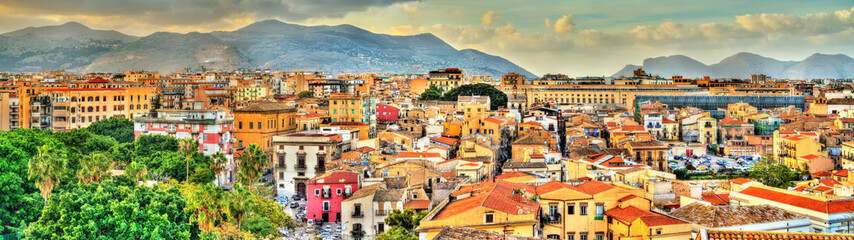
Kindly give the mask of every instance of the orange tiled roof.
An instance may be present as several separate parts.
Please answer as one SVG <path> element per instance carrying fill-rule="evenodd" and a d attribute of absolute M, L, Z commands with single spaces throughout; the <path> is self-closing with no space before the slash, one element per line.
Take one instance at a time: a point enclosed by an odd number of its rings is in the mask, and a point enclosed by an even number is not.
<path fill-rule="evenodd" d="M 669 217 L 659 214 L 639 209 L 633 206 L 630 206 L 625 208 L 614 208 L 605 212 L 605 214 L 614 218 L 628 225 L 634 221 L 639 218 L 649 227 L 656 226 L 666 225 L 681 224 L 686 224 L 686 222 L 682 221 Z"/>
<path fill-rule="evenodd" d="M 593 195 L 612 189 L 614 186 L 611 185 L 603 182 L 597 181 L 590 181 L 583 184 L 577 186 L 578 189 L 583 192 L 588 194 Z"/>
<path fill-rule="evenodd" d="M 739 125 L 746 124 L 746 123 L 737 119 L 733 118 L 725 118 L 718 122 L 719 125 Z"/>
<path fill-rule="evenodd" d="M 441 137 L 437 138 L 433 137 L 429 137 L 430 140 L 436 141 L 444 144 L 451 145 L 455 144 L 458 140 L 458 139 L 446 137 Z"/>
<path fill-rule="evenodd" d="M 500 181 L 498 183 L 484 185 L 478 184 L 475 185 L 487 186 L 492 185 L 492 188 L 480 193 L 476 192 L 472 192 L 472 196 L 459 200 L 448 203 L 433 219 L 444 219 L 452 217 L 472 209 L 476 206 L 481 206 L 513 215 L 519 215 L 536 214 L 539 207 L 538 203 L 512 192 L 517 189 L 530 193 L 535 193 L 534 186 Z"/>
<path fill-rule="evenodd" d="M 753 182 L 754 181 L 749 179 L 743 178 L 738 178 L 730 181 L 732 183 L 739 184 L 743 184 L 751 182 Z"/>
<path fill-rule="evenodd" d="M 527 121 L 529 122 L 525 122 L 519 125 L 531 125 L 543 127 L 542 126 L 540 123 L 533 121 Z"/>
<path fill-rule="evenodd" d="M 788 239 L 807 240 L 854 240 L 854 235 L 846 234 L 813 233 L 799 232 L 777 232 L 755 231 L 729 230 L 710 230 L 707 232 L 709 240 L 743 240 L 747 239 L 756 240 Z"/>
<path fill-rule="evenodd" d="M 504 123 L 504 121 L 494 118 L 487 118 L 483 120 L 490 122 L 497 124 L 501 125 L 500 124 Z"/>
<path fill-rule="evenodd" d="M 536 188 L 537 194 L 543 194 L 547 193 L 564 188 L 573 190 L 578 191 L 582 191 L 577 188 L 571 185 L 561 182 L 556 181 L 552 181 L 545 184 L 541 185 Z"/>
<path fill-rule="evenodd" d="M 677 121 L 669 119 L 670 118 L 663 118 L 662 121 L 662 123 L 678 123 Z"/>
<path fill-rule="evenodd" d="M 848 169 L 843 169 L 838 171 L 833 174 L 834 176 L 847 177 L 848 175 Z"/>
<path fill-rule="evenodd" d="M 410 201 L 404 204 L 403 206 L 405 209 L 424 210 L 428 209 L 430 207 L 431 201 L 429 200 L 410 200 Z"/>
<path fill-rule="evenodd" d="M 835 201 L 831 200 L 824 201 L 809 197 L 794 193 L 790 193 L 781 191 L 776 191 L 765 188 L 755 187 L 748 187 L 739 192 L 739 193 L 764 199 L 801 208 L 829 214 L 854 211 L 854 200 L 839 200 Z"/>

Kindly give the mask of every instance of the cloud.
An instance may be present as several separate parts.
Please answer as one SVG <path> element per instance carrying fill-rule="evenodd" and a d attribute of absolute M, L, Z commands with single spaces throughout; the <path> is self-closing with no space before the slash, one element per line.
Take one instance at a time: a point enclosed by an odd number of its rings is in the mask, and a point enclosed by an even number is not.
<path fill-rule="evenodd" d="M 418 8 L 418 7 L 407 4 L 401 4 L 400 7 L 403 11 L 409 14 L 414 15 L 420 14 L 421 12 Z"/>
<path fill-rule="evenodd" d="M 545 18 L 545 25 L 546 29 L 550 29 L 551 27 L 550 19 L 549 18 Z"/>
<path fill-rule="evenodd" d="M 411 2 L 416 0 L 218 0 L 214 1 L 200 0 L 155 0 L 133 1 L 93 0 L 65 0 L 61 1 L 47 0 L 5 0 L 0 3 L 0 9 L 5 9 L 4 14 L 51 16 L 70 18 L 77 17 L 123 18 L 148 25 L 160 26 L 205 25 L 241 16 L 253 16 L 259 19 L 277 18 L 289 21 L 300 21 L 311 18 L 332 17 L 342 17 L 348 13 L 368 10 L 372 8 L 385 7 L 401 3 Z"/>
<path fill-rule="evenodd" d="M 490 25 L 496 23 L 497 17 L 497 13 L 493 11 L 488 11 L 488 12 L 484 14 L 481 20 L 481 24 L 484 25 Z"/>
<path fill-rule="evenodd" d="M 555 21 L 554 26 L 554 32 L 559 33 L 563 33 L 572 32 L 574 29 L 575 24 L 574 24 L 572 15 L 563 15 L 563 16 Z"/>
<path fill-rule="evenodd" d="M 735 23 L 742 28 L 748 31 L 763 33 L 790 33 L 813 34 L 831 34 L 845 31 L 854 28 L 854 8 L 839 10 L 830 13 L 823 12 L 799 16 L 788 14 L 765 13 L 754 15 L 750 14 L 737 16 L 735 18 Z"/>

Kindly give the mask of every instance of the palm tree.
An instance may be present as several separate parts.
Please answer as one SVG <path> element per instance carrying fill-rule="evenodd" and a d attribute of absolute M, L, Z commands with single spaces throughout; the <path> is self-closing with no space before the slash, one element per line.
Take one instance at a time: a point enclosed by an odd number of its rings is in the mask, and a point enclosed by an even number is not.
<path fill-rule="evenodd" d="M 250 144 L 243 152 L 239 158 L 239 169 L 238 176 L 244 184 L 248 185 L 250 191 L 252 190 L 256 179 L 257 179 L 263 174 L 263 170 L 269 166 L 267 159 L 267 155 L 259 148 L 257 144 Z"/>
<path fill-rule="evenodd" d="M 195 217 L 199 224 L 199 228 L 203 231 L 209 231 L 221 224 L 221 216 L 225 213 L 226 193 L 218 187 L 211 184 L 199 185 L 188 185 L 187 203 L 189 209 L 192 209 Z"/>
<path fill-rule="evenodd" d="M 230 195 L 226 204 L 226 213 L 229 217 L 235 221 L 237 225 L 237 229 L 240 229 L 243 220 L 251 211 L 251 207 L 253 196 L 250 189 L 249 191 L 239 185 L 235 185 L 233 190 L 228 193 Z"/>
<path fill-rule="evenodd" d="M 147 177 L 148 173 L 147 167 L 135 161 L 133 161 L 125 167 L 125 174 L 126 174 L 132 177 L 137 181 L 145 181 Z"/>
<path fill-rule="evenodd" d="M 54 187 L 60 184 L 60 175 L 65 169 L 68 157 L 66 151 L 59 145 L 48 143 L 38 148 L 38 153 L 29 160 L 28 167 L 28 178 L 35 181 L 40 190 L 40 192 L 44 199 L 46 207 L 51 193 Z"/>
<path fill-rule="evenodd" d="M 210 167 L 212 171 L 216 174 L 217 178 L 217 182 L 219 186 L 222 186 L 220 174 L 225 170 L 225 164 L 226 166 L 228 160 L 223 153 L 219 152 L 214 153 L 211 157 L 213 161 L 212 165 Z"/>
<path fill-rule="evenodd" d="M 198 152 L 199 143 L 197 139 L 191 138 L 184 138 L 179 140 L 180 148 L 179 152 L 186 158 L 186 176 L 185 181 L 189 181 L 189 161 L 194 154 Z"/>
<path fill-rule="evenodd" d="M 80 181 L 86 184 L 94 182 L 99 182 L 103 177 L 108 175 L 109 171 L 113 164 L 113 161 L 109 159 L 106 155 L 97 152 L 93 152 L 88 155 L 84 156 L 80 159 L 80 163 L 81 169 L 78 170 L 77 175 Z"/>

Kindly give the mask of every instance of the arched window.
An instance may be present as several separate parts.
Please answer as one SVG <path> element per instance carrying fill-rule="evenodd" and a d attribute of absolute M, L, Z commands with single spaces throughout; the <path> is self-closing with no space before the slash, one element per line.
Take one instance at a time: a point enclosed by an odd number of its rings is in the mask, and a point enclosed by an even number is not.
<path fill-rule="evenodd" d="M 72 97 L 71 100 L 71 102 L 77 102 L 77 98 L 76 97 Z"/>
<path fill-rule="evenodd" d="M 129 108 L 129 110 L 134 110 L 134 105 L 130 105 Z"/>
<path fill-rule="evenodd" d="M 144 106 L 144 109 L 148 109 L 148 105 L 146 104 L 142 105 Z"/>
<path fill-rule="evenodd" d="M 89 106 L 91 107 L 88 107 L 88 111 L 86 112 L 92 112 L 93 111 L 93 107 Z"/>
<path fill-rule="evenodd" d="M 87 100 L 88 101 L 90 102 L 93 101 L 93 97 L 89 96 Z"/>
<path fill-rule="evenodd" d="M 141 105 L 138 104 L 137 107 L 138 110 L 141 110 L 141 108 L 142 110 Z"/>

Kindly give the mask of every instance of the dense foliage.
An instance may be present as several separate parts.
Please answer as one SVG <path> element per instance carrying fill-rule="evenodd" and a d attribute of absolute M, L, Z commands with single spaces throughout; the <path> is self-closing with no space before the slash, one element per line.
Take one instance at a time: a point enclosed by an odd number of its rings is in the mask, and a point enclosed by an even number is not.
<path fill-rule="evenodd" d="M 198 152 L 196 141 L 182 148 L 177 139 L 163 135 L 144 135 L 135 140 L 119 143 L 113 136 L 99 135 L 88 129 L 78 129 L 62 132 L 22 129 L 0 132 L 0 196 L 0 235 L 30 239 L 252 239 L 267 237 L 276 238 L 280 227 L 294 227 L 294 222 L 276 202 L 252 191 L 250 187 L 234 186 L 234 190 L 228 191 L 212 184 L 218 172 L 223 172 L 227 159 L 222 153 L 210 157 Z M 260 176 L 267 160 L 256 146 L 246 157 L 242 176 L 252 183 Z M 111 176 L 115 169 L 125 169 L 125 175 Z M 158 180 L 154 185 L 141 184 L 146 180 Z M 201 209 L 212 213 L 200 218 Z M 106 130 L 114 127 L 100 126 Z M 210 197 L 217 203 L 210 204 Z"/>
<path fill-rule="evenodd" d="M 488 84 L 480 83 L 474 84 L 462 85 L 458 87 L 451 89 L 444 93 L 443 100 L 448 101 L 457 101 L 459 96 L 490 96 L 490 101 L 491 109 L 494 110 L 498 109 L 499 107 L 506 106 L 508 99 L 506 94 L 498 89 Z"/>
<path fill-rule="evenodd" d="M 768 186 L 779 188 L 786 188 L 794 186 L 793 181 L 799 180 L 801 175 L 806 173 L 793 170 L 779 162 L 774 160 L 773 157 L 765 156 L 759 161 L 755 163 L 750 173 L 750 178 L 754 179 Z"/>
<path fill-rule="evenodd" d="M 312 98 L 313 96 L 313 92 L 309 91 L 303 91 L 297 94 L 299 95 L 296 95 L 300 98 Z"/>
<path fill-rule="evenodd" d="M 199 231 L 189 220 L 191 215 L 183 210 L 187 204 L 177 189 L 158 185 L 151 187 L 136 185 L 129 181 L 108 181 L 103 183 L 83 184 L 74 184 L 66 187 L 54 197 L 51 198 L 41 217 L 25 231 L 25 239 L 185 239 L 195 239 Z"/>
<path fill-rule="evenodd" d="M 134 141 L 134 131 L 133 122 L 125 118 L 120 118 L 112 117 L 107 119 L 95 122 L 91 124 L 87 128 L 91 133 L 99 135 L 108 136 L 112 137 L 120 143 L 128 143 Z"/>
<path fill-rule="evenodd" d="M 393 210 L 385 220 L 385 223 L 391 228 L 376 237 L 377 240 L 413 240 L 418 239 L 414 231 L 418 226 L 421 220 L 426 216 L 427 212 L 423 211 L 417 211 L 410 209 L 402 210 Z"/>
<path fill-rule="evenodd" d="M 427 89 L 420 95 L 419 100 L 442 100 L 442 92 L 437 86 L 433 85 L 432 85 Z"/>

